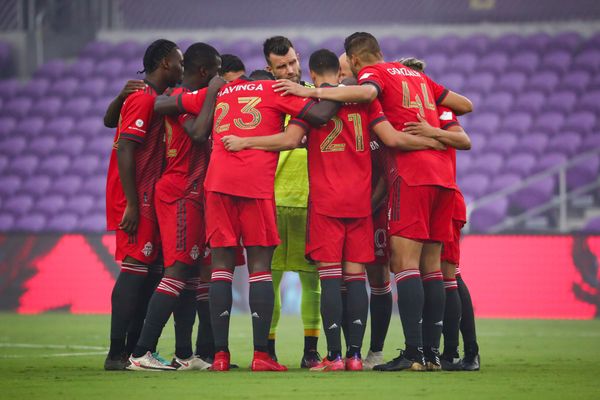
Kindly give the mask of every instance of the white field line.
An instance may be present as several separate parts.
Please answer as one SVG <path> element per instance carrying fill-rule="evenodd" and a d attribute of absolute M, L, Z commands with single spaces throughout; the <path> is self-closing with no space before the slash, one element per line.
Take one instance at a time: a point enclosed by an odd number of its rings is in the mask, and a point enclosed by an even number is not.
<path fill-rule="evenodd" d="M 97 352 L 68 353 L 62 353 L 50 354 L 36 355 L 36 357 L 41 358 L 64 357 L 86 356 L 101 355 L 105 355 L 107 351 Z M 31 355 L 0 355 L 0 359 L 28 358 L 31 358 Z"/>
<path fill-rule="evenodd" d="M 67 345 L 45 344 L 16 343 L 2 342 L 4 343 L 0 343 L 0 348 L 21 348 L 44 349 L 58 349 L 67 350 L 71 349 L 76 350 L 101 350 L 105 351 L 108 349 L 105 347 L 97 346 L 75 345 Z"/>

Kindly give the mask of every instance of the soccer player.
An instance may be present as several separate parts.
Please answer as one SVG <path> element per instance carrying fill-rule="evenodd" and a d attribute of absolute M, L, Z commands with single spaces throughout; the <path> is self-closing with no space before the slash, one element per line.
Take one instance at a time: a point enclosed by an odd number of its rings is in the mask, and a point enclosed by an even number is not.
<path fill-rule="evenodd" d="M 276 333 L 281 311 L 281 302 L 280 285 L 284 272 L 293 271 L 297 273 L 301 284 L 302 295 L 301 300 L 301 315 L 304 328 L 304 350 L 300 365 L 303 368 L 310 368 L 318 364 L 321 360 L 317 347 L 320 330 L 320 320 L 319 305 L 320 289 L 319 278 L 314 266 L 310 265 L 304 257 L 304 248 L 306 233 L 306 222 L 308 195 L 307 154 L 305 147 L 281 152 L 275 177 L 275 198 L 277 206 L 277 224 L 281 243 L 275 250 L 272 267 L 273 284 L 275 291 L 275 303 L 272 322 L 269 334 L 269 352 L 276 361 Z M 262 46 L 268 69 L 277 79 L 288 79 L 302 85 L 310 85 L 301 80 L 301 72 L 299 58 L 290 40 L 282 36 L 274 36 L 266 40 Z"/>
<path fill-rule="evenodd" d="M 388 202 L 391 265 L 398 291 L 398 304 L 407 348 L 395 359 L 386 364 L 375 366 L 375 370 L 392 371 L 409 369 L 417 371 L 441 369 L 438 351 L 443 321 L 445 296 L 440 261 L 442 242 L 451 238 L 451 219 L 454 206 L 454 184 L 451 161 L 447 153 L 427 150 L 415 152 L 394 151 L 399 178 L 389 189 L 390 194 Z M 468 99 L 447 90 L 434 82 L 425 75 L 394 62 L 390 63 L 385 62 L 377 41 L 372 35 L 364 32 L 358 32 L 345 39 L 345 49 L 352 71 L 358 78 L 360 86 L 352 86 L 327 89 L 309 89 L 287 82 L 278 83 L 277 88 L 283 93 L 311 96 L 335 101 L 358 102 L 369 102 L 379 98 L 385 113 L 394 127 L 400 130 L 404 128 L 406 122 L 418 122 L 417 113 L 435 127 L 439 126 L 436 104 L 447 105 L 459 114 L 471 111 L 472 105 Z"/>
<path fill-rule="evenodd" d="M 414 137 L 397 131 L 387 121 L 379 103 L 375 101 L 369 104 L 345 104 L 328 124 L 308 131 L 308 125 L 299 119 L 290 121 L 296 126 L 279 135 L 243 138 L 228 136 L 223 139 L 227 149 L 238 150 L 247 148 L 263 150 L 277 151 L 298 146 L 304 135 L 308 132 L 308 163 L 310 194 L 309 209 L 307 224 L 306 256 L 316 261 L 322 287 L 321 310 L 328 347 L 328 356 L 311 371 L 362 370 L 361 348 L 368 311 L 368 301 L 365 283 L 365 264 L 374 260 L 371 194 L 371 168 L 370 129 L 391 146 L 408 150 L 442 147 L 441 143 L 431 139 Z M 329 50 L 323 49 L 312 54 L 309 62 L 311 77 L 317 86 L 324 88 L 338 85 L 340 65 L 337 56 Z M 342 300 L 341 287 L 343 280 L 347 288 L 348 347 L 344 364 L 341 351 Z"/>
<path fill-rule="evenodd" d="M 227 82 L 232 81 L 238 78 L 246 73 L 244 64 L 240 58 L 234 55 L 230 54 L 222 54 L 221 57 L 221 67 L 219 71 L 219 75 Z"/>
<path fill-rule="evenodd" d="M 235 262 L 235 247 L 241 244 L 246 248 L 250 275 L 249 300 L 253 326 L 254 357 L 252 363 L 252 371 L 286 371 L 285 367 L 273 360 L 268 354 L 268 334 L 272 319 L 274 296 L 271 274 L 271 262 L 274 249 L 279 243 L 273 194 L 277 154 L 254 150 L 236 154 L 226 151 L 220 139 L 227 134 L 250 136 L 261 134 L 275 134 L 282 131 L 285 114 L 302 117 L 317 125 L 325 122 L 337 111 L 337 105 L 329 102 L 317 103 L 296 97 L 284 98 L 275 93 L 272 88 L 274 81 L 261 80 L 251 81 L 244 76 L 225 85 L 218 94 L 213 131 L 213 149 L 205 182 L 206 198 L 206 219 L 207 239 L 212 251 L 212 275 L 210 291 L 210 308 L 216 352 L 212 370 L 225 371 L 230 368 L 230 355 L 228 345 L 229 323 L 232 301 L 231 287 Z M 191 129 L 196 130 L 196 122 Z"/>
<path fill-rule="evenodd" d="M 117 128 L 107 176 L 107 229 L 116 231 L 116 260 L 121 262 L 121 271 L 112 291 L 111 344 L 104 368 L 108 370 L 121 370 L 126 368 L 128 356 L 125 345 L 128 328 L 140 304 L 142 292 L 148 280 L 149 267 L 156 259 L 160 241 L 154 205 L 154 187 L 162 171 L 164 126 L 162 118 L 153 114 L 154 97 L 181 81 L 183 69 L 183 56 L 175 43 L 161 38 L 153 43 L 146 50 L 143 61 L 146 88 L 130 95 L 123 103 Z"/>
<path fill-rule="evenodd" d="M 440 357 L 442 368 L 446 370 L 465 370 L 472 371 L 479 370 L 479 354 L 475 331 L 474 313 L 469 291 L 461 277 L 458 267 L 460 260 L 460 232 L 466 221 L 466 204 L 461 191 L 457 189 L 456 194 L 452 225 L 453 233 L 452 240 L 444 242 L 442 246 L 441 264 L 446 294 L 446 302 L 443 331 L 444 339 L 444 351 Z M 444 133 L 434 129 L 425 120 L 418 123 L 413 122 L 405 129 L 408 133 L 431 137 L 438 137 L 447 144 L 452 161 L 455 181 L 456 179 L 456 149 L 463 150 L 470 150 L 470 140 L 460 125 L 456 116 L 448 107 L 438 106 L 438 112 L 441 130 L 448 131 Z M 408 58 L 399 61 L 404 65 L 420 72 L 424 72 L 425 62 L 414 58 Z M 463 334 L 465 353 L 465 358 L 461 360 L 458 353 L 459 339 L 459 329 L 464 325 Z"/>
<path fill-rule="evenodd" d="M 203 143 L 193 143 L 183 127 L 189 117 L 185 114 L 178 116 L 167 116 L 165 120 L 166 164 L 163 174 L 156 185 L 155 203 L 161 235 L 165 267 L 165 273 L 150 301 L 141 336 L 129 360 L 130 364 L 127 368 L 131 370 L 165 369 L 192 370 L 201 370 L 209 368 L 210 364 L 195 356 L 192 349 L 191 338 L 196 311 L 196 292 L 201 291 L 200 266 L 205 250 L 203 203 L 203 183 L 210 154 L 210 146 L 207 142 L 210 124 L 206 128 Z M 223 82 L 220 78 L 215 86 L 206 89 L 208 82 L 216 75 L 220 65 L 219 53 L 212 47 L 204 43 L 195 43 L 186 50 L 184 57 L 184 79 L 182 85 L 172 91 L 173 98 L 185 92 L 196 91 L 198 96 L 208 96 L 214 104 L 217 92 Z M 158 340 L 167 321 L 175 310 L 176 346 L 175 356 L 170 367 L 164 366 L 153 357 L 150 350 Z M 191 111 L 198 115 L 203 102 L 201 98 L 198 109 Z"/>

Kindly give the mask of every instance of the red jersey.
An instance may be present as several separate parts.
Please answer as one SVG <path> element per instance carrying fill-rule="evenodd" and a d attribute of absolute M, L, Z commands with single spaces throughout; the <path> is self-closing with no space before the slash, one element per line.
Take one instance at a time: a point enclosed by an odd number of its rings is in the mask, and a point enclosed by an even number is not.
<path fill-rule="evenodd" d="M 393 127 L 400 131 L 404 128 L 406 122 L 418 122 L 417 113 L 421 114 L 433 127 L 440 127 L 436 105 L 440 103 L 447 94 L 447 90 L 423 74 L 413 70 L 397 62 L 377 64 L 363 68 L 359 73 L 359 84 L 371 84 L 375 86 L 384 111 Z M 410 186 L 423 185 L 433 185 L 454 188 L 454 181 L 451 171 L 451 161 L 447 153 L 433 150 L 425 150 L 405 152 L 393 150 L 395 157 L 399 176 Z"/>
<path fill-rule="evenodd" d="M 450 108 L 443 106 L 438 106 L 438 112 L 440 125 L 442 129 L 446 130 L 453 126 L 460 126 L 456 116 Z M 466 221 L 466 207 L 464 198 L 457 185 L 456 186 L 456 196 L 453 218 L 463 221 Z M 456 149 L 452 147 L 448 146 L 446 151 L 451 159 L 454 179 L 456 184 Z"/>
<path fill-rule="evenodd" d="M 157 189 L 160 193 L 162 199 L 168 202 L 177 200 L 185 197 L 200 202 L 202 201 L 203 185 L 210 156 L 210 142 L 200 144 L 194 143 L 184 130 L 183 125 L 186 120 L 199 113 L 206 95 L 207 89 L 203 89 L 193 92 L 186 88 L 180 87 L 173 91 L 172 96 L 193 98 L 194 102 L 182 110 L 191 114 L 181 114 L 177 116 L 166 116 L 165 121 L 166 165 L 162 176 L 157 185 Z"/>
<path fill-rule="evenodd" d="M 371 215 L 371 185 L 372 173 L 370 139 L 371 128 L 386 119 L 378 100 L 368 103 L 343 105 L 335 116 L 327 123 L 317 128 L 311 129 L 308 135 L 308 154 L 309 200 L 316 213 L 337 218 L 357 218 Z M 291 123 L 301 123 L 308 130 L 308 125 L 302 121 L 292 119 Z"/>
<path fill-rule="evenodd" d="M 132 140 L 139 144 L 135 150 L 136 188 L 140 215 L 155 221 L 154 196 L 155 185 L 161 174 L 163 165 L 164 143 L 164 120 L 161 116 L 153 114 L 154 102 L 158 92 L 147 82 L 147 88 L 131 94 L 125 101 L 121 109 L 118 126 L 116 132 L 107 175 L 106 198 L 107 226 L 108 230 L 117 230 L 127 204 L 119 174 L 117 156 L 118 140 L 123 139 Z"/>
<path fill-rule="evenodd" d="M 272 199 L 274 195 L 274 179 L 279 153 L 257 150 L 246 150 L 238 152 L 228 152 L 221 141 L 222 136 L 233 135 L 244 137 L 271 135 L 282 132 L 284 128 L 284 121 L 286 114 L 302 117 L 315 102 L 311 100 L 294 96 L 282 96 L 271 88 L 277 82 L 268 80 L 250 81 L 243 77 L 225 85 L 218 94 L 213 127 L 213 149 L 205 183 L 205 190 L 243 197 Z"/>

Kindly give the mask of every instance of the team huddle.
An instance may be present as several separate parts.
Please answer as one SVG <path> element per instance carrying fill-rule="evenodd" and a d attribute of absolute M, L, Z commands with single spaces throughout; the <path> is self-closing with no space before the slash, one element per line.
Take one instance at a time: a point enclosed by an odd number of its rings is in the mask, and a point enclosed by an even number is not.
<path fill-rule="evenodd" d="M 471 298 L 458 269 L 460 229 L 466 222 L 466 204 L 456 184 L 456 150 L 468 150 L 471 142 L 455 116 L 473 111 L 470 101 L 424 75 L 424 62 L 412 58 L 386 63 L 375 37 L 362 31 L 345 38 L 345 53 L 339 57 L 325 48 L 312 53 L 308 63 L 313 86 L 302 81 L 297 53 L 289 39 L 279 36 L 267 39 L 262 47 L 268 67 L 247 75 L 242 60 L 233 55 L 223 55 L 206 43 L 194 43 L 183 55 L 175 43 L 162 39 L 150 44 L 143 59 L 145 81 L 130 81 L 107 109 L 105 125 L 117 128 L 107 179 L 107 226 L 116 232 L 116 260 L 121 262 L 121 271 L 112 293 L 111 345 L 104 367 L 108 370 L 201 370 L 226 371 L 234 367 L 229 350 L 229 326 L 232 309 L 232 285 L 235 266 L 247 265 L 254 351 L 252 371 L 287 371 L 276 359 L 275 340 L 280 308 L 279 285 L 283 271 L 298 271 L 302 288 L 302 314 L 305 344 L 300 366 L 315 371 L 479 370 L 479 356 Z M 399 356 L 386 363 L 382 355 L 393 307 L 390 272 L 394 275 L 405 345 Z M 158 340 L 171 314 L 175 322 L 175 351 L 173 361 L 165 361 L 156 351 Z M 370 348 L 364 360 L 361 352 L 369 311 L 371 316 Z M 327 340 L 327 354 L 322 359 L 316 349 L 321 325 Z M 195 351 L 191 339 L 197 314 L 199 320 Z M 459 332 L 463 332 L 464 358 L 459 357 Z"/>

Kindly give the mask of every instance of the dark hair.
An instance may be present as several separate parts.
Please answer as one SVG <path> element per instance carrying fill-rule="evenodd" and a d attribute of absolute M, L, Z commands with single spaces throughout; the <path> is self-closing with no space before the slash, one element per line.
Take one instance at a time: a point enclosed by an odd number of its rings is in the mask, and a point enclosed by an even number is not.
<path fill-rule="evenodd" d="M 274 75 L 269 72 L 265 70 L 258 69 L 253 71 L 252 71 L 249 77 L 252 80 L 275 80 L 275 79 Z"/>
<path fill-rule="evenodd" d="M 219 54 L 215 48 L 205 43 L 199 42 L 189 46 L 184 55 L 184 71 L 192 73 L 196 72 L 200 68 L 210 69 L 216 65 Z"/>
<path fill-rule="evenodd" d="M 336 73 L 340 70 L 340 65 L 338 57 L 331 51 L 327 49 L 321 49 L 312 53 L 309 60 L 309 69 L 317 74 L 321 75 L 327 73 Z"/>
<path fill-rule="evenodd" d="M 408 57 L 406 58 L 401 58 L 398 62 L 409 68 L 410 68 L 419 72 L 424 72 L 424 71 L 426 64 L 424 61 L 414 57 Z"/>
<path fill-rule="evenodd" d="M 372 34 L 365 32 L 356 32 L 349 36 L 345 39 L 344 44 L 345 51 L 348 57 L 352 55 L 360 55 L 366 53 L 375 55 L 381 52 L 379 45 L 376 38 Z"/>
<path fill-rule="evenodd" d="M 240 58 L 234 55 L 230 54 L 222 54 L 221 57 L 221 68 L 219 72 L 221 75 L 228 72 L 232 72 L 245 71 L 245 66 Z"/>
<path fill-rule="evenodd" d="M 263 45 L 263 50 L 264 56 L 266 61 L 269 62 L 269 55 L 272 54 L 282 56 L 286 55 L 293 46 L 290 40 L 283 36 L 276 36 L 266 39 Z"/>
<path fill-rule="evenodd" d="M 179 47 L 173 42 L 165 39 L 158 39 L 149 45 L 144 54 L 143 63 L 144 69 L 137 73 L 151 73 L 155 71 L 158 67 L 161 61 L 169 55 L 172 50 Z"/>

